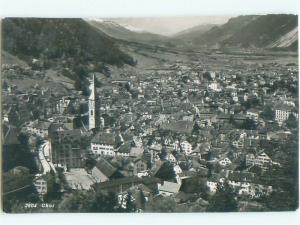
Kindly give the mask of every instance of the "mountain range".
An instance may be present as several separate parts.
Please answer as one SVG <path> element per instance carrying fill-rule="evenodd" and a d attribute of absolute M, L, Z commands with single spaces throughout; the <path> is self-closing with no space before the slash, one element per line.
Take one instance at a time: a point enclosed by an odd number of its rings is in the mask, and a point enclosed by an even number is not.
<path fill-rule="evenodd" d="M 155 34 L 141 30 L 133 29 L 129 29 L 129 27 L 122 26 L 115 22 L 106 20 L 98 21 L 100 20 L 87 20 L 87 22 L 107 35 L 117 39 L 130 41 L 143 43 L 152 44 L 159 44 L 163 43 L 167 41 L 168 37 L 161 35 Z"/>
<path fill-rule="evenodd" d="M 190 32 L 186 32 L 182 35 L 180 37 L 193 45 L 198 46 L 213 47 L 211 46 L 226 47 L 260 48 L 284 48 L 292 50 L 297 50 L 298 40 L 298 19 L 296 15 L 278 14 L 271 14 L 269 15 L 254 15 L 240 16 L 232 18 L 226 23 L 220 26 L 214 26 L 210 29 L 204 32 L 201 30 L 195 30 L 191 29 Z"/>
<path fill-rule="evenodd" d="M 148 45 L 172 47 L 181 46 L 191 46 L 196 49 L 216 47 L 221 48 L 226 47 L 284 49 L 296 51 L 298 47 L 298 19 L 296 15 L 280 14 L 272 14 L 268 15 L 250 15 L 233 17 L 226 23 L 222 25 L 205 24 L 190 28 L 170 37 L 154 34 L 148 32 L 129 29 L 114 22 L 108 21 L 87 20 L 79 19 L 58 19 L 26 18 L 6 18 L 2 20 L 2 46 L 4 51 L 26 62 L 30 62 L 34 58 L 42 58 L 46 61 L 58 61 L 71 60 L 74 65 L 91 63 L 96 64 L 102 63 L 113 65 L 121 65 L 125 64 L 134 65 L 136 62 L 128 53 L 121 50 L 120 46 L 129 45 L 132 43 L 139 43 L 141 47 Z"/>
<path fill-rule="evenodd" d="M 97 21 L 90 21 L 89 23 L 111 37 L 118 39 L 157 45 L 164 45 L 171 44 L 172 46 L 181 45 L 191 45 L 195 47 L 231 47 L 254 48 L 278 48 L 292 50 L 297 50 L 298 40 L 298 19 L 296 15 L 280 14 L 271 14 L 267 15 L 249 15 L 233 17 L 226 23 L 221 25 L 207 24 L 200 25 L 187 29 L 176 34 L 171 37 L 168 37 L 147 32 L 139 32 L 130 30 L 114 22 L 106 21 L 101 22 Z"/>
<path fill-rule="evenodd" d="M 97 61 L 114 65 L 128 64 L 133 65 L 135 60 L 124 52 L 120 50 L 119 45 L 121 41 L 134 42 L 153 45 L 163 45 L 172 47 L 178 45 L 191 45 L 196 48 L 209 47 L 275 48 L 293 50 L 297 50 L 298 46 L 298 19 L 296 15 L 280 14 L 271 14 L 267 15 L 250 15 L 233 17 L 226 23 L 222 25 L 205 24 L 196 26 L 180 32 L 172 37 L 167 37 L 162 35 L 154 34 L 148 32 L 131 30 L 115 22 L 105 21 L 74 19 L 52 19 L 30 18 L 7 18 L 2 21 L 2 42 L 3 50 L 22 59 L 30 58 L 34 57 L 38 58 L 42 56 L 50 59 L 65 58 L 72 57 L 82 61 L 86 60 Z"/>

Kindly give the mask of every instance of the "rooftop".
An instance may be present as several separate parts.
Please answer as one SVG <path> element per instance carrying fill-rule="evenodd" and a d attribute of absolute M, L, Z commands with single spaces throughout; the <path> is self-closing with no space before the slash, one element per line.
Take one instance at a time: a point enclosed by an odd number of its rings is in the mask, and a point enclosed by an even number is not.
<path fill-rule="evenodd" d="M 159 185 L 158 189 L 160 190 L 158 191 L 162 191 L 172 193 L 178 193 L 180 189 L 181 185 L 181 184 L 170 182 L 164 181 L 163 185 Z"/>
<path fill-rule="evenodd" d="M 101 132 L 97 134 L 96 134 L 91 141 L 92 143 L 101 144 L 111 145 L 115 145 L 115 135 L 112 133 L 105 133 Z"/>
<path fill-rule="evenodd" d="M 107 160 L 102 157 L 100 157 L 97 162 L 96 165 L 96 166 L 105 176 L 110 177 L 117 171 L 117 168 L 116 168 L 110 164 Z"/>

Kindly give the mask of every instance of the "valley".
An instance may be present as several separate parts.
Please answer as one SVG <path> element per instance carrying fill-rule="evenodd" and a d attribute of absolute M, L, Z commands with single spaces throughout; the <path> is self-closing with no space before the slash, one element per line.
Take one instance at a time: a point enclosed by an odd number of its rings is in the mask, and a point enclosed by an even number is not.
<path fill-rule="evenodd" d="M 196 27 L 169 37 L 133 31 L 114 23 L 74 19 L 6 18 L 3 22 L 3 47 L 1 54 L 3 146 L 4 211 L 12 213 L 29 212 L 137 212 L 215 212 L 292 211 L 298 208 L 298 75 L 298 54 L 295 50 L 297 43 L 294 15 L 237 16 L 224 24 L 214 26 Z M 276 30 L 273 25 L 278 23 L 282 25 Z M 32 203 L 35 208 L 28 208 L 28 202 Z M 39 207 L 46 204 L 52 208 Z"/>

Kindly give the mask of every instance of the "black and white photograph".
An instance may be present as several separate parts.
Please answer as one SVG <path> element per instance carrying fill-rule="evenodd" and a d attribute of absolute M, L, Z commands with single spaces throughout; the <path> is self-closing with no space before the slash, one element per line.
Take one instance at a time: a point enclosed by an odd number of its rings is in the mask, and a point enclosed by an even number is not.
<path fill-rule="evenodd" d="M 294 14 L 266 14 L 261 14 L 136 17 L 45 18 L 7 17 L 1 19 L 1 74 L 2 168 L 2 205 L 4 213 L 196 213 L 219 212 L 262 212 L 295 211 L 299 206 L 298 165 L 299 100 L 298 95 L 298 16 Z"/>

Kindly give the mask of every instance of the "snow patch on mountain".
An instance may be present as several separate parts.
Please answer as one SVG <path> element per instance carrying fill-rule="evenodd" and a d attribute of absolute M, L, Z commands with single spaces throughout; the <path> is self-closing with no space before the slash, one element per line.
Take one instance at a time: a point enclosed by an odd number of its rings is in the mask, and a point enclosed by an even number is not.
<path fill-rule="evenodd" d="M 122 26 L 131 31 L 137 32 L 141 33 L 146 31 L 142 29 L 131 25 L 126 24 L 122 24 Z"/>

